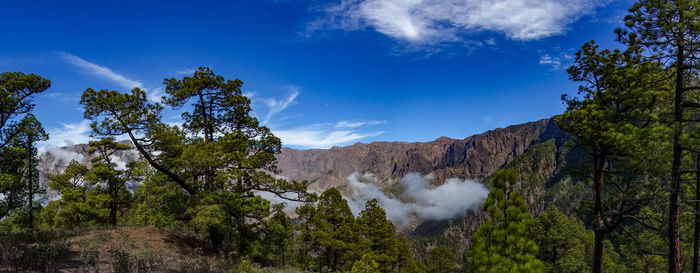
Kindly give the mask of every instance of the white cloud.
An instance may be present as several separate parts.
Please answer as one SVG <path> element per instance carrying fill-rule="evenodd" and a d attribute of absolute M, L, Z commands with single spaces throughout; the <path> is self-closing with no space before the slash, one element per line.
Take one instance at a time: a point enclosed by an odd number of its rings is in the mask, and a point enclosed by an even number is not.
<path fill-rule="evenodd" d="M 561 48 L 555 47 L 551 54 L 544 53 L 546 54 L 541 55 L 538 63 L 541 65 L 547 65 L 551 66 L 552 70 L 558 70 L 565 69 L 573 63 L 574 56 L 568 54 L 574 49 L 570 49 L 567 51 L 561 52 Z"/>
<path fill-rule="evenodd" d="M 481 183 L 471 180 L 462 180 L 455 178 L 447 179 L 442 185 L 436 186 L 429 182 L 434 177 L 430 174 L 423 176 L 417 173 L 409 173 L 399 181 L 403 191 L 397 195 L 388 195 L 380 189 L 381 182 L 373 175 L 368 173 L 362 174 L 354 173 L 347 177 L 349 193 L 345 198 L 354 214 L 358 215 L 368 200 L 376 199 L 382 208 L 386 211 L 387 219 L 401 226 L 405 226 L 411 222 L 412 216 L 417 216 L 423 219 L 443 220 L 459 216 L 471 209 L 476 209 L 488 195 L 488 189 Z"/>
<path fill-rule="evenodd" d="M 63 96 L 64 94 L 60 92 L 47 92 L 40 95 L 38 96 L 41 98 L 55 98 Z"/>
<path fill-rule="evenodd" d="M 280 113 L 292 105 L 297 104 L 296 99 L 300 93 L 296 86 L 292 85 L 287 87 L 291 92 L 288 97 L 282 100 L 258 98 L 254 101 L 263 102 L 268 110 L 264 118 L 261 123 L 269 127 L 274 135 L 280 138 L 285 146 L 297 146 L 307 148 L 329 148 L 335 145 L 347 144 L 365 138 L 379 135 L 385 133 L 382 131 L 377 131 L 367 132 L 359 130 L 361 126 L 372 125 L 385 124 L 386 120 L 360 121 L 341 121 L 333 123 L 321 123 L 290 128 L 279 128 L 279 122 L 290 117 L 274 118 L 276 114 Z M 249 97 L 255 95 L 251 92 Z M 269 124 L 274 121 L 275 124 Z"/>
<path fill-rule="evenodd" d="M 357 128 L 366 125 L 371 125 L 386 124 L 386 120 L 382 120 L 378 121 L 358 121 L 360 122 L 343 121 L 337 122 L 335 126 L 337 128 Z"/>
<path fill-rule="evenodd" d="M 140 88 L 144 88 L 142 82 L 126 78 L 122 75 L 117 73 L 106 67 L 102 66 L 89 62 L 84 59 L 74 55 L 64 52 L 60 52 L 60 56 L 69 63 L 86 71 L 95 75 L 99 76 L 103 78 L 111 81 L 125 88 L 130 89 L 136 87 Z"/>
<path fill-rule="evenodd" d="M 559 57 L 553 57 L 548 54 L 545 54 L 540 57 L 539 64 L 544 65 L 551 65 L 553 70 L 559 70 L 561 67 L 561 61 Z"/>
<path fill-rule="evenodd" d="M 196 68 L 192 68 L 188 69 L 184 69 L 176 71 L 175 73 L 181 75 L 185 75 L 190 76 L 194 74 L 197 70 Z"/>
<path fill-rule="evenodd" d="M 130 79 L 108 68 L 88 61 L 80 57 L 64 52 L 60 52 L 59 55 L 67 62 L 83 70 L 107 80 L 111 81 L 126 89 L 130 90 L 134 88 L 139 88 L 147 92 L 148 98 L 151 102 L 160 102 L 161 97 L 163 94 L 163 87 L 156 88 L 151 91 L 148 90 L 141 81 Z"/>
<path fill-rule="evenodd" d="M 148 100 L 152 102 L 161 102 L 163 96 L 165 95 L 164 88 L 163 86 L 159 86 L 159 87 L 153 89 L 152 91 L 148 92 Z"/>
<path fill-rule="evenodd" d="M 84 120 L 77 123 L 62 124 L 62 127 L 58 128 L 48 128 L 49 140 L 38 143 L 38 147 L 44 147 L 44 149 L 48 149 L 77 144 L 83 144 L 88 143 L 91 139 L 89 135 L 92 131 L 89 120 Z"/>
<path fill-rule="evenodd" d="M 56 148 L 45 153 L 50 154 L 54 158 L 53 165 L 54 165 L 59 167 L 59 171 L 62 171 L 65 167 L 70 161 L 75 160 L 80 163 L 84 163 L 88 160 L 84 156 L 73 151 Z"/>
<path fill-rule="evenodd" d="M 293 146 L 300 146 L 308 148 L 329 148 L 336 145 L 345 144 L 349 143 L 368 137 L 376 136 L 385 133 L 382 131 L 366 132 L 361 132 L 350 129 L 341 130 L 336 128 L 331 124 L 314 124 L 316 125 L 283 130 L 272 130 L 273 134 L 281 139 L 284 145 Z"/>
<path fill-rule="evenodd" d="M 296 103 L 295 100 L 299 93 L 298 88 L 294 86 L 287 87 L 291 90 L 290 96 L 283 100 L 269 99 L 265 100 L 266 105 L 270 108 L 265 118 L 262 123 L 263 125 L 268 124 L 271 118 L 276 114 L 286 109 L 287 107 Z"/>
<path fill-rule="evenodd" d="M 466 34 L 487 31 L 502 33 L 508 38 L 518 40 L 531 40 L 565 33 L 568 25 L 585 15 L 592 14 L 596 7 L 606 5 L 609 0 L 343 0 L 338 4 L 324 7 L 325 18 L 310 24 L 309 28 L 313 31 L 326 28 L 348 30 L 360 30 L 368 27 L 393 38 L 410 42 L 426 44 L 465 40 L 461 38 Z"/>

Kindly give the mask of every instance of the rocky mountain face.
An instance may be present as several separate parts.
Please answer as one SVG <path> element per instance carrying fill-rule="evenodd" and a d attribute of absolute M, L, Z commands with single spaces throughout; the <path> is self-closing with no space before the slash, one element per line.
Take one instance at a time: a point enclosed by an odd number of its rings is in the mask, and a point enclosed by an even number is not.
<path fill-rule="evenodd" d="M 311 189 L 321 190 L 346 184 L 346 177 L 355 172 L 370 172 L 382 180 L 402 178 L 406 173 L 417 172 L 423 174 L 434 173 L 436 183 L 441 183 L 447 178 L 456 178 L 482 180 L 512 161 L 534 145 L 553 139 L 560 143 L 565 136 L 552 119 L 545 119 L 537 121 L 496 129 L 462 139 L 454 139 L 442 137 L 430 142 L 417 143 L 395 142 L 376 142 L 368 144 L 359 143 L 345 147 L 334 147 L 330 149 L 321 149 L 299 150 L 284 147 L 278 157 L 278 167 L 282 175 L 291 179 L 309 181 Z"/>

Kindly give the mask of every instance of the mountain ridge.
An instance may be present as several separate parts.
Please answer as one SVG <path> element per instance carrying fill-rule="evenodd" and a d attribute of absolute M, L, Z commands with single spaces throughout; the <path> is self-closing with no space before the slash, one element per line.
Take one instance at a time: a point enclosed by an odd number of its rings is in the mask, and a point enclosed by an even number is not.
<path fill-rule="evenodd" d="M 427 142 L 385 142 L 357 143 L 349 146 L 326 149 L 314 149 L 302 150 L 284 147 L 277 156 L 279 169 L 281 175 L 294 180 L 308 180 L 310 189 L 320 190 L 343 185 L 345 178 L 354 172 L 369 172 L 377 176 L 380 180 L 397 179 L 410 172 L 418 172 L 423 174 L 434 173 L 438 184 L 446 178 L 454 178 L 482 180 L 511 161 L 532 146 L 552 138 L 556 139 L 559 145 L 566 134 L 558 128 L 552 118 L 548 118 L 535 121 L 494 129 L 462 139 L 443 137 Z"/>

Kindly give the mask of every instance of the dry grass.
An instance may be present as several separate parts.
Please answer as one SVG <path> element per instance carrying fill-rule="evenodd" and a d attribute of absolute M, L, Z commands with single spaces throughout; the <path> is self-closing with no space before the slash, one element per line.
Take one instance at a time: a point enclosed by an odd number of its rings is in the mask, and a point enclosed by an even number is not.
<path fill-rule="evenodd" d="M 76 232 L 66 238 L 59 238 L 63 253 L 50 268 L 37 268 L 31 265 L 20 268 L 19 272 L 217 272 L 228 271 L 232 266 L 227 264 L 220 254 L 212 249 L 206 241 L 189 235 L 165 229 L 150 227 L 134 227 L 98 228 Z M 0 272 L 16 272 L 17 268 L 4 268 L 0 264 Z M 43 259 L 41 257 L 27 257 L 27 260 Z"/>

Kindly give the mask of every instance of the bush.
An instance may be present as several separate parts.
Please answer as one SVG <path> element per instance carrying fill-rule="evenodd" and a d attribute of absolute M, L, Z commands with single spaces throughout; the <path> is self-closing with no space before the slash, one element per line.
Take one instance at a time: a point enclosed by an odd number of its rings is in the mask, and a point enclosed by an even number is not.
<path fill-rule="evenodd" d="M 49 272 L 55 272 L 57 263 L 67 252 L 67 246 L 64 235 L 53 232 L 45 232 L 14 233 L 6 233 L 0 234 L 0 267 L 6 267 L 16 271 L 24 270 L 28 271 Z"/>

